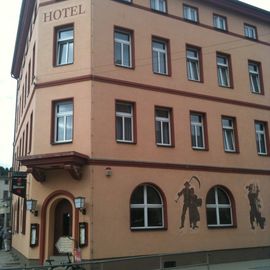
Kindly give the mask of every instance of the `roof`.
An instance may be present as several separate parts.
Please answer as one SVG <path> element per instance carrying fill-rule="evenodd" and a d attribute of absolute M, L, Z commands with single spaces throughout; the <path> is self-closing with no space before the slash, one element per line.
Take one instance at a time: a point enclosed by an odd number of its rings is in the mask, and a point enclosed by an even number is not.
<path fill-rule="evenodd" d="M 11 71 L 11 76 L 16 79 L 19 79 L 20 71 L 23 59 L 26 41 L 28 33 L 34 7 L 36 3 L 36 0 L 22 0 L 22 4 L 20 13 L 20 17 L 18 27 L 16 40 Z M 239 13 L 247 16 L 251 18 L 265 22 L 270 24 L 270 12 L 256 7 L 237 0 L 202 0 L 215 6 Z M 197 1 L 203 1 L 199 0 Z"/>

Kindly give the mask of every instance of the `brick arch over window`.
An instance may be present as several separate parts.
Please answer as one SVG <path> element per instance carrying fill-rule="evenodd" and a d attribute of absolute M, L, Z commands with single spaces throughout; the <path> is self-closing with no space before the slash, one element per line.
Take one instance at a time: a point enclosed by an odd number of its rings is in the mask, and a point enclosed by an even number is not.
<path fill-rule="evenodd" d="M 131 194 L 130 199 L 130 228 L 132 231 L 145 230 L 167 230 L 167 203 L 165 195 L 161 189 L 155 184 L 147 182 L 142 183 L 135 187 Z M 154 224 L 149 224 L 149 218 L 152 218 L 151 222 Z"/>
<path fill-rule="evenodd" d="M 39 260 L 40 258 L 40 263 L 43 264 L 45 257 L 45 245 L 46 227 L 47 219 L 46 221 L 46 216 L 47 210 L 49 203 L 53 201 L 56 197 L 61 196 L 63 196 L 63 198 L 68 198 L 73 201 L 75 197 L 70 192 L 63 190 L 59 190 L 55 191 L 46 197 L 42 205 L 41 212 L 41 218 L 40 243 L 40 253 Z M 77 242 L 78 240 L 78 226 L 77 226 L 79 218 L 79 210 L 75 208 L 74 215 L 74 222 L 75 226 L 74 237 Z"/>
<path fill-rule="evenodd" d="M 207 224 L 208 228 L 228 228 L 237 227 L 236 206 L 233 194 L 228 188 L 222 185 L 216 185 L 209 189 L 205 200 L 206 206 L 206 210 Z"/>

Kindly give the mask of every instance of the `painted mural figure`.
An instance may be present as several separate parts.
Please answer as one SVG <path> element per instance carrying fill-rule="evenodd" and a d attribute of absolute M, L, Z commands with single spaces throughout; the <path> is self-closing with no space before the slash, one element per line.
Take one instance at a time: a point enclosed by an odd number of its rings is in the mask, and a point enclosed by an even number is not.
<path fill-rule="evenodd" d="M 189 210 L 189 217 L 190 227 L 193 229 L 198 228 L 197 223 L 200 219 L 198 208 L 202 204 L 202 200 L 198 198 L 196 194 L 195 193 L 194 188 L 190 186 L 190 182 L 194 177 L 198 182 L 200 186 L 200 183 L 198 179 L 198 178 L 193 176 L 189 181 L 188 183 L 187 180 L 184 184 L 184 188 L 180 191 L 177 194 L 177 199 L 174 201 L 178 202 L 179 198 L 183 195 L 183 203 L 181 217 L 181 222 L 180 229 L 184 227 L 185 219 L 187 210 Z"/>
<path fill-rule="evenodd" d="M 245 188 L 249 189 L 248 190 L 248 197 L 250 205 L 250 220 L 251 228 L 254 229 L 255 229 L 254 223 L 255 221 L 258 227 L 259 225 L 261 229 L 264 229 L 265 219 L 265 217 L 262 217 L 261 213 L 259 209 L 261 208 L 261 205 L 259 197 L 259 190 L 258 186 L 254 184 L 251 184 Z"/>

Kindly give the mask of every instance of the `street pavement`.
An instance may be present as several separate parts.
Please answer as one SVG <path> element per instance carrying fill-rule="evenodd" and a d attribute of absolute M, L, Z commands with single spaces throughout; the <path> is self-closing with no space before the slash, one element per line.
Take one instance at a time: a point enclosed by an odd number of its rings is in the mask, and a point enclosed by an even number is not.
<path fill-rule="evenodd" d="M 267 260 L 262 260 L 244 261 L 231 263 L 221 264 L 208 265 L 194 266 L 186 266 L 174 268 L 169 268 L 172 270 L 270 270 L 270 259 L 265 259 Z M 26 263 L 17 253 L 13 251 L 5 252 L 4 250 L 0 250 L 0 270 L 21 269 L 25 269 Z M 32 269 L 36 269 L 33 267 L 32 265 Z"/>

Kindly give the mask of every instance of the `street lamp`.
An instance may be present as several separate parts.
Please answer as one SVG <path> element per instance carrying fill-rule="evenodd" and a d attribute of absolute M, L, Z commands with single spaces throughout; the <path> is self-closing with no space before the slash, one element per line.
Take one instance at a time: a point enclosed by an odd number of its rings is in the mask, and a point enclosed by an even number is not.
<path fill-rule="evenodd" d="M 27 200 L 26 201 L 26 209 L 36 216 L 38 215 L 38 212 L 36 208 L 37 208 L 37 200 L 31 199 Z"/>

